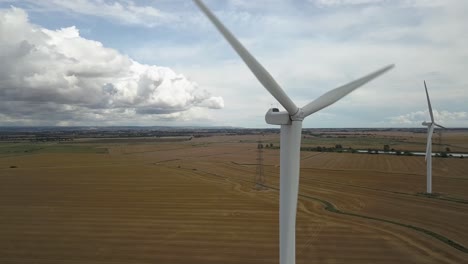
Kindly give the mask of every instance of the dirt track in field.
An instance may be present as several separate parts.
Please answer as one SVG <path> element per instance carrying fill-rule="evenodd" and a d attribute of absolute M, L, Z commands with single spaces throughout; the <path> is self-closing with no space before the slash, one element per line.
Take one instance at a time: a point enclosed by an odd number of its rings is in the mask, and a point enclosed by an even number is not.
<path fill-rule="evenodd" d="M 265 150 L 265 173 L 269 190 L 253 191 L 256 155 L 255 139 L 235 136 L 201 139 L 193 142 L 145 144 L 109 144 L 109 154 L 49 153 L 0 158 L 0 263 L 278 263 L 278 194 L 279 150 Z M 460 159 L 434 159 L 434 191 L 441 193 L 440 197 L 428 198 L 417 194 L 425 189 L 425 165 L 423 157 L 303 152 L 297 227 L 297 263 L 467 263 L 468 254 L 420 229 L 442 236 L 466 248 L 468 244 L 468 170 L 467 163 Z"/>

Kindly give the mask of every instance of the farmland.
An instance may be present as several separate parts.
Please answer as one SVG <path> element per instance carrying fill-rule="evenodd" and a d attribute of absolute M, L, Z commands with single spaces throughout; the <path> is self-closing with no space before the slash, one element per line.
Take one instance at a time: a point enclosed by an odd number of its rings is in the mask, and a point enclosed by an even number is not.
<path fill-rule="evenodd" d="M 253 189 L 256 169 L 257 140 L 279 147 L 278 133 L 265 133 L 261 135 L 215 135 L 184 140 L 135 140 L 83 139 L 70 142 L 0 142 L 0 263 L 278 263 L 278 250 L 279 148 L 263 148 L 266 189 L 261 191 Z M 393 155 L 303 151 L 301 157 L 300 193 L 297 220 L 297 263 L 467 263 L 468 254 L 468 161 L 460 158 L 434 158 L 434 190 L 437 194 L 429 197 L 425 195 L 425 157 Z M 304 146 L 333 146 L 337 144 L 354 148 L 382 148 L 384 143 L 396 149 L 424 150 L 425 134 L 404 132 L 379 132 L 365 135 L 354 133 L 304 134 Z M 468 136 L 460 132 L 443 135 L 440 147 L 462 152 L 467 146 Z"/>

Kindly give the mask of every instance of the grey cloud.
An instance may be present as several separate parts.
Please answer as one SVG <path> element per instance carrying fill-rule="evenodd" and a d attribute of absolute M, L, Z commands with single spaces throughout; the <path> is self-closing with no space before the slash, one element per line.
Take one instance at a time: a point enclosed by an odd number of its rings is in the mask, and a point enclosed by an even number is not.
<path fill-rule="evenodd" d="M 114 86 L 112 83 L 106 83 L 105 85 L 104 83 L 103 90 L 104 92 L 112 96 L 118 93 L 118 91 Z"/>

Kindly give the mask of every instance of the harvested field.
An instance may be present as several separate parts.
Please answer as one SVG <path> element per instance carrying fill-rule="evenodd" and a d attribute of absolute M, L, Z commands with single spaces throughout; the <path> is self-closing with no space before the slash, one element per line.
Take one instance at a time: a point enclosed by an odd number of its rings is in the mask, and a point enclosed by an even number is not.
<path fill-rule="evenodd" d="M 31 146 L 16 147 L 1 145 L 0 172 L 0 263 L 278 263 L 278 197 L 279 149 L 264 149 L 264 166 L 267 190 L 259 191 L 253 189 L 256 166 L 257 136 L 218 136 L 179 142 L 108 142 L 78 143 L 54 148 L 36 143 L 37 151 L 23 152 Z M 297 263 L 468 263 L 468 162 L 463 159 L 434 159 L 434 190 L 439 196 L 429 197 L 419 194 L 425 190 L 425 163 L 423 157 L 337 153 L 303 152 L 297 225 Z M 277 135 L 267 135 L 265 142 L 277 143 Z M 463 136 L 458 135 L 452 142 L 463 146 Z M 5 152 L 17 150 L 12 156 Z"/>

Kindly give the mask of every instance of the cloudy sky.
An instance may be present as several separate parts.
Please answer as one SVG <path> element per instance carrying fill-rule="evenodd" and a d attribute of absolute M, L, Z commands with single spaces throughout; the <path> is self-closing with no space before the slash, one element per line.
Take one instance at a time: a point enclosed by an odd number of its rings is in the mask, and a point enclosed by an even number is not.
<path fill-rule="evenodd" d="M 264 115 L 267 109 L 278 104 L 258 82 L 226 42 L 190 0 L 117 0 L 32 0 L 20 1 L 0 0 L 0 125 L 139 125 L 272 127 L 265 124 Z M 391 63 L 397 64 L 395 69 L 354 92 L 337 103 L 307 118 L 303 127 L 416 127 L 429 118 L 422 80 L 427 82 L 436 118 L 442 125 L 468 128 L 468 0 L 204 0 L 207 4 L 275 78 L 297 105 L 304 105 L 327 91 Z"/>

